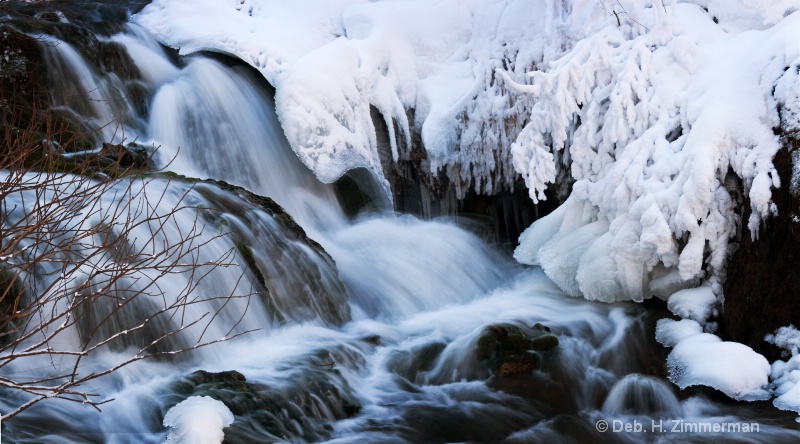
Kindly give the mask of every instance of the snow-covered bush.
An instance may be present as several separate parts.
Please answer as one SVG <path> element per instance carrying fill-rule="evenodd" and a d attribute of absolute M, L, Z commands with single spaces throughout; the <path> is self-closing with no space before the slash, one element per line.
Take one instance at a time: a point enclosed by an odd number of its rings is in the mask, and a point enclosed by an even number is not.
<path fill-rule="evenodd" d="M 666 9 L 670 14 L 660 18 L 653 8 L 652 21 L 641 23 L 642 32 L 610 25 L 582 41 L 547 70 L 533 73 L 533 84 L 518 87 L 538 97 L 530 120 L 514 146 L 515 164 L 526 179 L 532 196 L 543 191 L 554 164 L 546 162 L 552 150 L 568 150 L 575 186 L 564 211 L 549 216 L 536 224 L 547 225 L 550 236 L 524 236 L 515 256 L 522 262 L 542 265 L 550 277 L 570 293 L 604 301 L 645 298 L 657 293 L 667 273 L 673 290 L 696 284 L 696 278 L 711 278 L 715 283 L 724 267 L 730 240 L 739 232 L 738 193 L 743 191 L 749 199 L 752 211 L 748 226 L 754 236 L 761 221 L 776 212 L 770 190 L 781 185 L 771 160 L 781 145 L 773 131 L 780 123 L 773 91 L 789 65 L 797 62 L 797 43 L 790 45 L 786 34 L 799 25 L 800 17 L 795 14 L 762 31 L 726 32 L 698 5 L 680 4 Z M 558 253 L 569 246 L 570 255 Z"/>

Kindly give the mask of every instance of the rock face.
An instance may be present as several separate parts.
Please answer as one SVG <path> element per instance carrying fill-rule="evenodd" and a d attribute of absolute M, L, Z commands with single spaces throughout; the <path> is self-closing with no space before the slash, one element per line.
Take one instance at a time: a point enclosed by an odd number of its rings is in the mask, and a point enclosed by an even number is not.
<path fill-rule="evenodd" d="M 740 245 L 730 258 L 724 290 L 725 298 L 720 332 L 728 339 L 746 344 L 772 361 L 780 356 L 780 349 L 764 341 L 765 335 L 774 332 L 777 328 L 791 324 L 800 325 L 800 298 L 797 293 L 800 286 L 800 275 L 797 271 L 797 265 L 800 260 L 800 195 L 792 194 L 791 187 L 793 156 L 800 147 L 800 140 L 786 138 L 784 144 L 785 149 L 780 150 L 775 157 L 774 164 L 780 176 L 782 187 L 773 190 L 772 198 L 778 209 L 778 215 L 770 218 L 760 228 L 757 239 L 753 239 L 747 230 L 743 233 Z M 749 202 L 744 203 L 743 208 L 750 208 Z M 749 212 L 743 215 L 743 220 L 747 220 Z"/>
<path fill-rule="evenodd" d="M 320 320 L 329 325 L 342 326 L 350 320 L 350 311 L 346 289 L 333 259 L 317 242 L 307 236 L 305 232 L 284 209 L 270 198 L 257 195 L 242 188 L 222 181 L 195 181 L 195 190 L 224 210 L 224 214 L 220 219 L 219 212 L 206 212 L 207 219 L 214 224 L 225 224 L 229 230 L 228 234 L 235 242 L 237 250 L 256 279 L 255 286 L 275 320 L 280 322 Z M 271 230 L 261 228 L 265 222 Z"/>

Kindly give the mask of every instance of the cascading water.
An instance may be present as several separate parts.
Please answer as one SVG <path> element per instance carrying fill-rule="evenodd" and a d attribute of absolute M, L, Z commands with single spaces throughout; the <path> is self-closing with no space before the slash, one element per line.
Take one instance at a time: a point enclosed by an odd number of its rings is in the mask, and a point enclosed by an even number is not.
<path fill-rule="evenodd" d="M 243 276 L 241 267 L 218 268 L 195 289 L 198 297 L 257 291 L 260 297 L 241 298 L 225 308 L 208 335 L 216 339 L 239 331 L 258 330 L 187 354 L 181 359 L 138 362 L 91 382 L 89 389 L 112 401 L 101 412 L 62 400 L 46 400 L 2 425 L 8 442 L 58 442 L 159 443 L 168 435 L 162 423 L 167 410 L 190 396 L 209 396 L 224 401 L 236 419 L 225 431 L 227 442 L 323 441 L 332 443 L 521 442 L 579 442 L 698 441 L 719 435 L 696 433 L 598 433 L 596 422 L 610 417 L 630 423 L 656 420 L 761 421 L 760 434 L 724 435 L 748 442 L 778 442 L 800 438 L 761 410 L 709 401 L 700 396 L 679 398 L 671 385 L 651 374 L 660 363 L 657 350 L 645 338 L 650 335 L 648 310 L 633 304 L 598 304 L 566 297 L 539 269 L 523 269 L 449 221 L 424 221 L 392 214 L 363 214 L 353 222 L 345 217 L 330 186 L 319 183 L 290 151 L 261 80 L 246 69 L 197 55 L 177 67 L 157 44 L 140 29 L 130 24 L 127 32 L 109 38 L 127 48 L 152 96 L 146 117 L 127 104 L 124 108 L 130 117 L 117 134 L 134 135 L 145 144 L 158 146 L 158 160 L 177 173 L 229 182 L 276 199 L 331 256 L 320 251 L 276 205 L 268 205 L 247 191 L 221 183 L 164 178 L 134 179 L 134 188 L 158 194 L 165 209 L 187 204 L 154 239 L 145 224 L 137 238 L 167 245 L 186 236 L 186 227 L 204 226 L 197 240 L 205 246 L 198 263 L 234 252 L 237 263 L 249 265 Z M 118 117 L 119 112 L 106 109 L 109 90 L 74 49 L 58 45 L 50 69 L 67 73 L 55 87 L 60 91 L 93 91 L 89 109 L 66 102 L 58 104 L 100 120 Z M 508 338 L 551 341 L 537 353 L 496 357 Z M 122 345 L 83 360 L 87 370 L 107 368 L 126 358 Z M 49 362 L 44 356 L 38 365 L 3 366 L 2 372 L 28 372 L 31 378 L 43 378 L 65 363 Z M 180 294 L 192 283 L 178 275 L 166 278 L 163 294 Z M 129 191 L 121 184 L 101 197 L 106 208 L 121 204 Z M 190 318 L 217 311 L 221 303 L 216 299 L 194 305 Z M 3 391 L 2 408 L 9 411 L 26 397 Z M 172 348 L 194 343 L 197 330 L 179 333 Z M 81 342 L 81 326 L 64 333 L 64 344 Z M 16 198 L 20 209 L 38 197 Z M 512 378 L 500 377 L 518 367 L 525 369 Z M 126 316 L 141 316 L 142 307 Z M 233 333 L 223 326 L 238 324 Z"/>

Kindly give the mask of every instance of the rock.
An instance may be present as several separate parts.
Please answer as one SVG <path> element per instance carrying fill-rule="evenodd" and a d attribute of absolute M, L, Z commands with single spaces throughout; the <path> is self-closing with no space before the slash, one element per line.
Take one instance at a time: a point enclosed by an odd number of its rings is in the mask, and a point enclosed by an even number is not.
<path fill-rule="evenodd" d="M 550 333 L 548 328 L 537 324 L 531 328 L 529 333 L 517 326 L 506 324 L 487 326 L 478 340 L 476 346 L 476 358 L 485 364 L 492 373 L 501 378 L 527 373 L 541 367 L 541 353 L 545 353 L 554 349 L 558 344 L 558 338 Z"/>
<path fill-rule="evenodd" d="M 226 442 L 249 442 L 298 441 L 317 442 L 330 436 L 331 429 L 330 422 L 355 416 L 360 410 L 360 405 L 346 381 L 336 368 L 315 365 L 311 362 L 298 363 L 288 371 L 292 377 L 279 385 L 273 386 L 248 381 L 245 376 L 234 370 L 213 373 L 201 370 L 188 375 L 172 384 L 171 393 L 165 396 L 164 409 L 168 408 L 192 396 L 208 396 L 224 403 L 235 416 L 235 422 L 225 430 Z"/>
<path fill-rule="evenodd" d="M 141 170 L 149 170 L 152 165 L 152 161 L 151 150 L 144 146 L 135 143 L 131 143 L 126 146 L 119 144 L 114 145 L 107 143 L 103 143 L 101 151 L 98 155 L 97 162 L 100 166 L 109 167 L 117 167 L 126 169 L 131 168 Z"/>
<path fill-rule="evenodd" d="M 739 246 L 729 258 L 723 292 L 725 299 L 720 325 L 720 333 L 723 339 L 741 342 L 772 361 L 780 357 L 781 350 L 764 341 L 764 336 L 783 326 L 800 325 L 800 300 L 797 296 L 797 290 L 800 286 L 800 273 L 796 272 L 800 258 L 800 196 L 791 194 L 793 162 L 792 155 L 800 146 L 800 137 L 785 137 L 783 149 L 779 150 L 773 161 L 779 175 L 782 187 L 772 190 L 772 200 L 777 206 L 779 212 L 762 223 L 756 239 L 744 227 Z M 747 221 L 750 214 L 750 202 L 744 192 L 742 221 Z"/>
<path fill-rule="evenodd" d="M 97 56 L 99 64 L 104 72 L 115 72 L 122 80 L 140 79 L 141 75 L 139 70 L 123 45 L 112 41 L 106 42 L 98 42 L 98 51 Z"/>
<path fill-rule="evenodd" d="M 531 346 L 533 350 L 538 351 L 545 352 L 549 351 L 558 346 L 559 342 L 558 337 L 551 335 L 546 335 L 535 339 L 531 341 Z"/>
<path fill-rule="evenodd" d="M 399 157 L 395 160 L 392 154 L 389 129 L 384 118 L 376 108 L 371 107 L 370 111 L 376 134 L 377 146 L 383 172 L 391 187 L 395 210 L 416 215 L 422 218 L 433 218 L 441 216 L 457 216 L 456 220 L 469 220 L 463 226 L 487 242 L 512 248 L 517 246 L 519 235 L 535 220 L 553 211 L 566 200 L 571 188 L 570 177 L 561 177 L 546 190 L 547 200 L 534 204 L 521 177 L 509 170 L 504 173 L 502 165 L 506 161 L 496 158 L 497 169 L 491 174 L 494 179 L 508 173 L 515 178 L 501 185 L 497 184 L 489 191 L 485 189 L 479 193 L 475 191 L 475 183 L 465 183 L 461 175 L 446 172 L 444 168 L 432 168 L 418 131 L 412 127 L 411 144 L 407 145 L 403 137 L 399 137 L 397 146 Z M 349 214 L 369 205 L 370 199 L 341 199 Z M 346 180 L 342 180 L 341 193 L 348 192 L 354 187 Z M 408 110 L 408 122 L 415 122 L 415 110 Z M 394 127 L 394 134 L 400 134 L 400 128 Z"/>
<path fill-rule="evenodd" d="M 446 343 L 437 341 L 413 347 L 409 350 L 396 350 L 392 352 L 387 361 L 386 365 L 388 370 L 414 383 L 420 383 L 425 382 L 418 379 L 418 375 L 422 372 L 430 371 L 436 364 L 436 359 L 440 356 L 442 351 L 446 348 Z"/>
<path fill-rule="evenodd" d="M 255 276 L 258 292 L 276 320 L 301 322 L 319 319 L 329 325 L 341 326 L 350 320 L 350 308 L 346 289 L 333 260 L 319 244 L 307 236 L 302 227 L 272 199 L 252 193 L 240 187 L 220 181 L 182 179 L 194 182 L 196 190 L 222 211 L 210 211 L 204 214 L 212 224 L 216 225 L 222 222 L 219 217 L 235 217 L 238 222 L 229 226 L 228 234 L 235 243 L 238 251 Z M 275 231 L 251 229 L 262 225 L 263 211 L 273 219 Z M 285 286 L 281 291 L 270 291 L 273 282 Z M 277 255 L 270 252 L 282 252 Z"/>

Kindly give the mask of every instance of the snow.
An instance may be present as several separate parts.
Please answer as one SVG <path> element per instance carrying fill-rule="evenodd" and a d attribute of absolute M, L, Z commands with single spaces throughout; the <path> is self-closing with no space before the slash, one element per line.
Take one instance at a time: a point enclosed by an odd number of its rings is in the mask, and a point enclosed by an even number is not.
<path fill-rule="evenodd" d="M 765 340 L 789 352 L 792 356 L 785 361 L 778 360 L 773 363 L 770 377 L 776 397 L 772 402 L 777 408 L 800 413 L 800 331 L 791 325 L 777 329 L 776 334 L 768 335 Z"/>
<path fill-rule="evenodd" d="M 679 321 L 663 319 L 657 323 L 656 339 L 664 345 L 673 348 L 667 360 L 669 379 L 682 389 L 690 386 L 701 385 L 718 389 L 733 399 L 750 401 L 771 399 L 771 395 L 768 386 L 771 367 L 767 360 L 748 347 L 739 343 L 723 341 L 715 335 L 702 332 L 702 327 L 695 321 L 686 319 Z"/>
<path fill-rule="evenodd" d="M 680 273 L 671 276 L 670 288 L 690 287 L 709 276 L 721 277 L 731 240 L 743 226 L 736 212 L 746 194 L 753 210 L 746 226 L 755 234 L 762 220 L 776 213 L 770 191 L 781 184 L 771 160 L 781 145 L 773 129 L 781 124 L 777 103 L 786 103 L 786 116 L 800 113 L 797 70 L 800 49 L 798 1 L 698 0 L 694 2 L 555 0 L 390 0 L 375 2 L 356 0 L 281 2 L 274 0 L 156 0 L 132 19 L 184 54 L 206 49 L 236 55 L 256 68 L 276 87 L 276 108 L 289 142 L 302 161 L 324 182 L 332 182 L 351 168 L 369 168 L 390 196 L 371 110 L 377 110 L 388 128 L 392 162 L 409 159 L 412 137 L 419 135 L 426 152 L 423 167 L 446 173 L 461 198 L 469 188 L 489 194 L 512 186 L 520 173 L 534 202 L 545 199 L 546 188 L 570 175 L 573 183 L 567 219 L 581 218 L 558 227 L 551 243 L 524 237 L 516 255 L 523 263 L 538 264 L 568 293 L 597 301 L 642 300 L 655 294 L 650 284 L 662 268 Z M 534 225 L 546 224 L 548 233 L 558 224 L 555 213 Z"/>
<path fill-rule="evenodd" d="M 532 85 L 518 86 L 538 99 L 514 150 L 518 157 L 542 159 L 542 151 L 569 150 L 572 177 L 576 180 L 570 199 L 580 201 L 573 208 L 593 207 L 593 216 L 584 219 L 584 225 L 606 222 L 609 230 L 582 239 L 587 254 L 601 248 L 615 261 L 599 264 L 590 257 L 579 259 L 576 273 L 594 277 L 587 280 L 614 279 L 604 286 L 637 301 L 650 296 L 649 282 L 657 265 L 678 271 L 682 282 L 717 275 L 723 270 L 730 239 L 738 234 L 737 192 L 748 193 L 753 211 L 747 226 L 755 235 L 761 221 L 777 212 L 771 200 L 771 189 L 781 185 L 771 160 L 781 145 L 772 129 L 780 124 L 773 89 L 780 80 L 786 84 L 784 68 L 798 59 L 797 43 L 787 44 L 787 34 L 800 25 L 800 14 L 794 14 L 765 29 L 729 32 L 714 23 L 711 16 L 696 5 L 680 4 L 670 9 L 670 20 L 653 20 L 645 24 L 651 31 L 638 34 L 623 27 L 608 27 L 583 40 L 548 70 L 533 73 Z M 522 171 L 532 195 L 543 191 L 540 177 L 549 175 L 552 166 L 538 160 Z M 518 257 L 536 258 L 550 277 L 559 271 L 555 263 L 562 259 L 540 254 L 518 253 Z M 607 289 L 596 291 L 588 286 L 580 293 L 589 299 L 612 300 Z M 560 228 L 552 243 L 582 229 L 574 225 Z M 538 248 L 545 252 L 551 245 L 529 245 L 522 241 L 518 250 Z M 740 179 L 743 189 L 731 188 L 729 174 Z M 639 269 L 643 262 L 647 268 L 643 274 Z M 641 273 L 641 283 L 632 277 Z M 761 26 L 765 19 L 752 20 Z"/>
<path fill-rule="evenodd" d="M 187 444 L 220 444 L 224 438 L 223 429 L 233 423 L 234 419 L 233 414 L 222 402 L 207 396 L 192 396 L 172 407 L 164 417 L 163 426 L 171 428 L 164 443 Z"/>
<path fill-rule="evenodd" d="M 702 287 L 680 290 L 671 295 L 668 301 L 668 309 L 674 314 L 679 316 L 684 319 L 693 320 L 701 324 L 705 324 L 712 315 L 716 316 L 716 311 L 714 307 L 716 300 L 716 296 L 710 286 L 702 286 Z"/>

